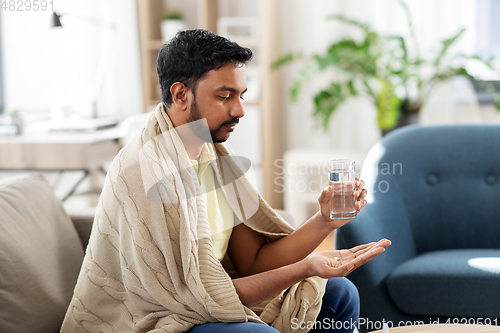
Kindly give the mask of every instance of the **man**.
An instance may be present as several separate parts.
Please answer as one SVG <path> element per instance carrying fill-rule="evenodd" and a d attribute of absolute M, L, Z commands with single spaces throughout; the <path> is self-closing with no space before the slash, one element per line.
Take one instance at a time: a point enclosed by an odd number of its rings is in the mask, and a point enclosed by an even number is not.
<path fill-rule="evenodd" d="M 162 101 L 140 135 L 122 150 L 113 163 L 107 176 L 83 265 L 61 332 L 107 331 L 111 332 L 276 332 L 309 331 L 308 323 L 327 318 L 326 324 L 340 323 L 343 331 L 352 331 L 359 312 L 359 303 L 355 287 L 342 277 L 380 253 L 391 243 L 387 240 L 363 245 L 348 250 L 311 253 L 331 231 L 348 222 L 329 220 L 330 186 L 319 196 L 320 210 L 300 228 L 295 231 L 280 218 L 255 191 L 245 174 L 245 170 L 224 144 L 245 113 L 241 101 L 246 90 L 245 63 L 253 57 L 251 51 L 203 29 L 178 32 L 175 38 L 161 48 L 158 56 L 157 69 L 162 91 Z M 356 204 L 358 211 L 366 204 L 362 181 L 357 181 Z M 230 278 L 228 273 L 232 264 L 237 275 Z"/>

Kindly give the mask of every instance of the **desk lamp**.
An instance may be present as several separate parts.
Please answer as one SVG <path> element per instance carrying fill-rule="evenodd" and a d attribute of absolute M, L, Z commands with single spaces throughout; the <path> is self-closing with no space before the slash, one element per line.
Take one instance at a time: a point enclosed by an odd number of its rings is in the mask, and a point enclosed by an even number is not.
<path fill-rule="evenodd" d="M 89 17 L 78 15 L 73 13 L 59 14 L 57 12 L 53 11 L 51 15 L 51 28 L 62 28 L 61 17 L 64 16 L 71 16 L 86 22 L 90 24 L 111 30 L 113 32 L 113 36 L 110 47 L 104 49 L 100 57 L 96 72 L 90 92 L 89 97 L 89 103 L 91 119 L 86 120 L 81 119 L 76 122 L 70 124 L 66 124 L 61 127 L 54 128 L 60 130 L 94 130 L 105 127 L 116 125 L 118 121 L 115 117 L 98 118 L 97 101 L 101 91 L 106 72 L 107 71 L 116 40 L 117 27 L 113 24 L 105 22 Z"/>

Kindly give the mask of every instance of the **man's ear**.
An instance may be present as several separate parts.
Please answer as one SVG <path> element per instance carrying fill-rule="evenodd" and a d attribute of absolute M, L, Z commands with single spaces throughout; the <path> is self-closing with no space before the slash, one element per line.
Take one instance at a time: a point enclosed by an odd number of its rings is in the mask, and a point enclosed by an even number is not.
<path fill-rule="evenodd" d="M 175 83 L 171 85 L 170 90 L 172 96 L 172 100 L 178 110 L 179 109 L 180 111 L 184 111 L 188 110 L 188 106 L 190 105 L 190 92 L 188 88 L 183 83 L 179 82 L 175 82 Z"/>

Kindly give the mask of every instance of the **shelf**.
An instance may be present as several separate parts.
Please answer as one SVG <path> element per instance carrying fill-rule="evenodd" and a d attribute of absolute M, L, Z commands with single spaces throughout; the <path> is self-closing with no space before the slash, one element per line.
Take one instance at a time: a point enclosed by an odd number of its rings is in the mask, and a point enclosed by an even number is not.
<path fill-rule="evenodd" d="M 149 40 L 148 43 L 148 49 L 151 50 L 156 51 L 160 49 L 160 47 L 165 43 L 161 40 Z"/>
<path fill-rule="evenodd" d="M 259 106 L 261 105 L 260 101 L 249 101 L 243 100 L 242 103 L 243 105 L 248 106 Z"/>
<path fill-rule="evenodd" d="M 161 97 L 156 71 L 156 61 L 159 49 L 163 44 L 161 37 L 160 25 L 161 21 L 161 14 L 163 11 L 163 0 L 137 0 L 139 34 L 141 57 L 142 86 L 143 90 L 143 112 L 149 111 L 152 106 L 156 106 L 161 101 Z"/>
<path fill-rule="evenodd" d="M 239 45 L 248 48 L 252 49 L 254 48 L 258 48 L 259 44 L 260 43 L 258 39 L 254 39 L 236 38 L 229 38 L 232 42 L 236 42 Z"/>

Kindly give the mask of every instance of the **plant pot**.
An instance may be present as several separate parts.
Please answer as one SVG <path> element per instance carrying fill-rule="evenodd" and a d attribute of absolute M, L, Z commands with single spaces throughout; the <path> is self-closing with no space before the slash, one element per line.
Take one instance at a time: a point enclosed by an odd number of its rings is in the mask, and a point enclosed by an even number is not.
<path fill-rule="evenodd" d="M 400 116 L 396 125 L 396 126 L 391 129 L 386 130 L 382 130 L 382 136 L 384 136 L 393 130 L 405 126 L 419 123 L 419 114 L 417 113 L 413 113 L 411 114 L 404 114 Z"/>
<path fill-rule="evenodd" d="M 185 29 L 183 20 L 177 20 L 170 19 L 172 20 L 163 20 L 161 23 L 161 32 L 163 41 L 166 42 L 173 38 L 177 32 Z"/>

